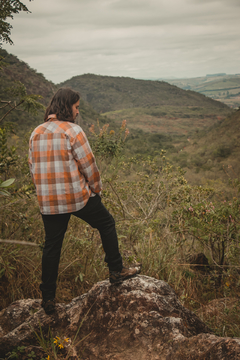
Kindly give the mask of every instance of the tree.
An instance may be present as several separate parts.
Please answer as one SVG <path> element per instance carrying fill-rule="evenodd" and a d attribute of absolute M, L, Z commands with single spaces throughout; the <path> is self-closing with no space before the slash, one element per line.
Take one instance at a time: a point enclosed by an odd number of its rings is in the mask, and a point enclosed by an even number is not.
<path fill-rule="evenodd" d="M 13 14 L 17 14 L 21 11 L 24 11 L 30 13 L 30 12 L 26 6 L 21 1 L 17 0 L 0 0 L 0 10 L 1 8 L 0 15 L 0 47 L 2 46 L 2 42 L 10 43 L 12 46 L 13 42 L 10 37 L 11 33 L 12 25 L 5 20 L 9 18 L 13 19 Z M 31 1 L 33 0 L 28 0 Z"/>
<path fill-rule="evenodd" d="M 27 92 L 26 88 L 20 81 L 14 83 L 16 85 L 5 90 L 11 95 L 9 96 L 14 97 L 14 101 L 12 100 L 4 101 L 6 100 L 0 100 L 1 105 L 0 106 L 0 110 L 2 109 L 6 110 L 5 114 L 1 117 L 0 115 L 0 123 L 14 110 L 18 108 L 19 108 L 24 111 L 30 112 L 33 114 L 37 114 L 38 110 L 45 109 L 45 108 L 39 101 L 42 97 L 42 96 L 34 94 L 27 94 Z"/>
<path fill-rule="evenodd" d="M 11 95 L 17 96 L 17 101 L 9 101 L 0 100 L 1 105 L 0 109 L 7 109 L 6 113 L 0 118 L 0 123 L 4 120 L 9 113 L 19 107 L 26 111 L 30 111 L 36 113 L 40 109 L 45 107 L 37 101 L 42 97 L 34 94 L 28 95 L 25 87 L 21 82 L 16 82 L 16 86 L 11 89 L 7 89 L 7 91 L 11 90 Z M 11 33 L 12 26 L 6 21 L 7 17 L 13 19 L 13 14 L 17 14 L 21 11 L 30 12 L 25 4 L 18 0 L 0 0 L 0 49 L 3 41 L 12 45 L 13 43 L 10 37 Z M 0 70 L 8 64 L 3 61 L 5 59 L 0 55 Z"/>
<path fill-rule="evenodd" d="M 10 147 L 8 143 L 8 135 L 12 127 L 8 124 L 3 122 L 8 115 L 14 110 L 19 109 L 23 111 L 32 112 L 34 115 L 39 110 L 45 108 L 38 100 L 42 99 L 40 95 L 28 94 L 25 85 L 19 81 L 15 81 L 14 86 L 4 89 L 4 92 L 9 94 L 10 100 L 4 100 L 0 99 L 0 111 L 3 110 L 4 114 L 0 116 L 1 128 L 0 126 L 0 195 L 9 195 L 5 188 L 11 185 L 15 179 L 8 179 L 10 168 L 16 166 L 19 157 L 16 153 L 16 148 L 13 146 Z M 29 12 L 28 7 L 18 0 L 0 0 L 0 49 L 3 41 L 12 45 L 13 43 L 10 37 L 12 26 L 5 20 L 9 18 L 13 19 L 13 14 L 17 14 L 21 11 Z M 3 62 L 4 58 L 0 55 L 0 71 L 6 66 L 8 66 L 7 62 Z M 2 182 L 1 176 L 5 181 Z"/>

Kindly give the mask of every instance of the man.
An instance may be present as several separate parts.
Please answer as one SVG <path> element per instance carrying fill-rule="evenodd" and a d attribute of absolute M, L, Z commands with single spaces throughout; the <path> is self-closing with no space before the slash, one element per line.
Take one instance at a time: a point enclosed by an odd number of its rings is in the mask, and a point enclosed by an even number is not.
<path fill-rule="evenodd" d="M 68 88 L 61 88 L 55 94 L 46 110 L 43 124 L 39 125 L 31 134 L 29 145 L 29 163 L 31 175 L 34 182 L 45 231 L 45 242 L 42 259 L 42 282 L 40 286 L 43 300 L 42 306 L 48 315 L 55 310 L 55 302 L 56 284 L 62 243 L 71 215 L 81 218 L 93 227 L 99 230 L 105 255 L 105 260 L 109 268 L 110 280 L 112 284 L 120 283 L 126 279 L 133 277 L 141 271 L 139 267 L 127 269 L 123 267 L 121 255 L 119 251 L 114 219 L 101 202 L 102 185 L 99 172 L 91 149 L 85 134 L 80 126 L 74 123 L 79 113 L 79 107 L 80 97 L 78 93 Z"/>

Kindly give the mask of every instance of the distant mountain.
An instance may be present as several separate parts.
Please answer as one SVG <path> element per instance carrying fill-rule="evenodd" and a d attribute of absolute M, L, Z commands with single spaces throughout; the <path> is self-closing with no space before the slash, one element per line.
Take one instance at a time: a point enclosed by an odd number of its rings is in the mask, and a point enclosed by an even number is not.
<path fill-rule="evenodd" d="M 238 108 L 240 105 L 240 74 L 231 75 L 227 75 L 223 73 L 217 74 L 209 74 L 204 77 L 191 78 L 183 79 L 177 79 L 173 80 L 171 79 L 165 80 L 170 84 L 177 86 L 182 89 L 195 91 L 205 95 L 219 101 L 223 102 L 227 105 L 234 108 Z"/>
<path fill-rule="evenodd" d="M 226 105 L 211 99 L 195 92 L 183 90 L 166 82 L 161 81 L 141 80 L 125 77 L 121 77 L 103 76 L 91 74 L 83 74 L 85 75 L 76 76 L 58 85 L 61 86 L 68 86 L 80 92 L 82 98 L 90 104 L 97 111 L 103 113 L 111 111 L 141 107 L 145 108 L 150 107 L 155 107 L 168 105 L 181 107 L 182 106 L 198 106 L 216 109 L 217 112 L 220 109 L 227 109 Z"/>

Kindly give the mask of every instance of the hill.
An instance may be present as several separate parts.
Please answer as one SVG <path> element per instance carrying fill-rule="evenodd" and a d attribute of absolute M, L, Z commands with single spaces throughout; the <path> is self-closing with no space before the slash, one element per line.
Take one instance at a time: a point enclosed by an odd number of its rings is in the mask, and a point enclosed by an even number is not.
<path fill-rule="evenodd" d="M 240 74 L 233 75 L 219 74 L 214 75 L 208 75 L 204 77 L 191 78 L 187 79 L 173 79 L 165 80 L 170 84 L 175 85 L 183 89 L 195 91 L 222 102 L 231 107 L 236 108 L 240 106 Z"/>
<path fill-rule="evenodd" d="M 0 87 L 0 101 L 11 101 L 11 105 L 18 101 L 19 97 L 16 93 L 17 83 L 20 82 L 25 85 L 28 94 L 34 94 L 43 96 L 40 102 L 45 106 L 46 106 L 57 87 L 51 82 L 46 80 L 42 74 L 38 73 L 35 69 L 30 68 L 28 64 L 20 60 L 15 56 L 8 53 L 4 50 L 0 48 L 0 55 L 6 65 L 2 67 L 0 74 L 1 78 Z M 16 123 L 18 129 L 29 131 L 33 127 L 42 122 L 43 116 L 43 109 L 36 115 L 28 114 L 27 112 L 23 112 L 20 107 L 19 107 L 8 115 L 5 121 Z M 0 118 L 4 115 L 9 108 L 9 106 L 3 109 L 0 109 Z"/>
<path fill-rule="evenodd" d="M 6 93 L 5 89 L 14 85 L 14 82 L 21 81 L 26 87 L 28 93 L 37 94 L 41 95 L 43 97 L 42 101 L 46 106 L 49 100 L 56 90 L 56 85 L 49 81 L 40 73 L 33 69 L 26 63 L 20 60 L 15 56 L 0 48 L 0 56 L 3 57 L 6 64 L 3 68 L 1 72 L 1 77 L 0 90 L 1 98 L 7 98 L 8 96 Z"/>
<path fill-rule="evenodd" d="M 227 106 L 195 92 L 183 90 L 163 82 L 138 80 L 127 78 L 90 75 L 76 76 L 60 86 L 69 86 L 76 90 L 81 92 L 82 96 L 80 106 L 80 112 L 81 118 L 79 122 L 87 134 L 90 126 L 100 120 L 100 124 L 109 123 L 109 129 L 114 129 L 121 124 L 122 120 L 126 119 L 130 134 L 127 139 L 126 146 L 126 153 L 153 154 L 163 148 L 176 155 L 186 138 L 192 138 L 206 129 L 223 121 L 231 111 Z M 0 99 L 13 100 L 6 91 L 7 87 L 14 86 L 16 80 L 22 82 L 26 87 L 28 93 L 42 94 L 42 102 L 46 107 L 52 95 L 56 90 L 58 86 L 47 80 L 43 76 L 13 55 L 9 54 L 4 50 L 0 50 L 0 54 L 8 65 L 1 70 Z M 19 129 L 26 132 L 42 122 L 43 116 L 43 111 L 34 116 L 21 111 L 14 111 L 7 119 L 16 123 Z M 98 110 L 114 109 L 100 115 Z M 112 99 L 108 104 L 108 98 Z"/>
<path fill-rule="evenodd" d="M 71 79 L 66 81 L 58 86 L 68 86 L 80 92 L 82 98 L 86 101 L 97 111 L 105 115 L 119 125 L 124 119 L 127 120 L 128 127 L 133 130 L 140 129 L 145 132 L 154 133 L 159 133 L 175 135 L 184 135 L 211 125 L 224 118 L 232 111 L 226 105 L 196 92 L 183 90 L 177 87 L 162 81 L 138 80 L 130 78 L 121 77 L 101 76 L 90 74 L 76 76 Z"/>
<path fill-rule="evenodd" d="M 226 105 L 215 101 L 205 96 L 192 91 L 186 91 L 162 81 L 140 80 L 124 77 L 103 76 L 91 74 L 86 74 L 84 75 L 76 76 L 60 84 L 62 86 L 69 86 L 78 91 L 79 91 L 85 101 L 89 102 L 95 110 L 101 113 L 125 109 L 142 107 L 143 108 L 166 106 L 172 106 L 172 105 L 180 107 L 185 106 L 199 106 L 214 109 L 227 109 Z"/>
<path fill-rule="evenodd" d="M 42 96 L 41 103 L 46 106 L 57 89 L 56 85 L 49 81 L 40 73 L 33 69 L 26 63 L 20 60 L 15 56 L 0 48 L 0 55 L 6 64 L 0 71 L 1 80 L 0 85 L 0 100 L 16 101 L 16 97 L 14 96 L 12 91 L 8 92 L 7 89 L 12 87 L 16 87 L 16 82 L 19 81 L 25 85 L 28 94 L 37 94 Z M 43 120 L 43 111 L 39 111 L 38 115 L 32 115 L 19 110 L 15 110 L 7 117 L 7 121 L 15 122 L 20 130 L 27 131 L 41 123 Z M 86 132 L 92 123 L 96 123 L 99 115 L 89 104 L 81 100 L 81 107 L 80 112 L 81 118 L 80 123 Z M 0 109 L 0 118 L 5 113 L 5 109 Z M 103 116 L 102 122 L 106 122 Z"/>
<path fill-rule="evenodd" d="M 240 166 L 238 160 L 240 156 L 240 110 L 237 110 L 218 124 L 207 130 L 201 132 L 196 136 L 186 139 L 184 143 L 175 144 L 175 146 L 178 150 L 178 152 L 172 155 L 171 158 L 173 162 L 178 164 L 187 171 L 186 178 L 192 182 L 199 183 L 199 179 L 203 178 L 202 181 L 211 184 L 211 181 L 218 182 L 225 181 L 236 178 L 240 176 Z"/>

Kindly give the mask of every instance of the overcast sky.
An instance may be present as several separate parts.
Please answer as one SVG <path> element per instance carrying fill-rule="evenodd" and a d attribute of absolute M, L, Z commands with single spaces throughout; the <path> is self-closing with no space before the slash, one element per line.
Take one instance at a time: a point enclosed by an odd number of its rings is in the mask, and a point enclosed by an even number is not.
<path fill-rule="evenodd" d="M 35 0 L 31 2 L 23 0 L 32 14 L 22 13 L 16 15 L 11 23 L 13 27 L 11 37 L 14 42 L 13 47 L 4 43 L 3 48 L 29 64 L 33 68 L 42 73 L 49 80 L 58 83 L 77 75 L 88 73 L 115 76 L 125 76 L 144 79 L 149 78 L 192 77 L 203 76 L 207 74 L 222 73 L 232 74 L 240 73 L 240 0 Z"/>

